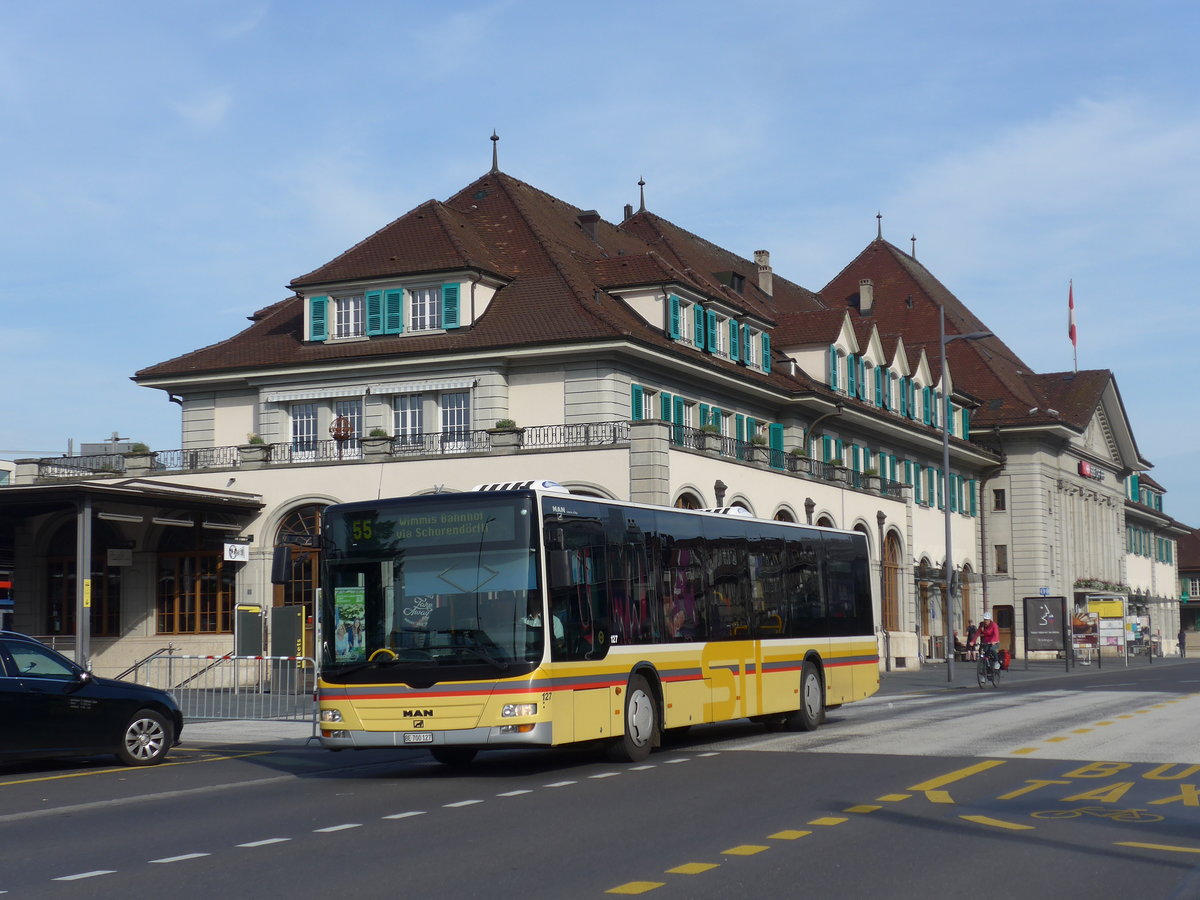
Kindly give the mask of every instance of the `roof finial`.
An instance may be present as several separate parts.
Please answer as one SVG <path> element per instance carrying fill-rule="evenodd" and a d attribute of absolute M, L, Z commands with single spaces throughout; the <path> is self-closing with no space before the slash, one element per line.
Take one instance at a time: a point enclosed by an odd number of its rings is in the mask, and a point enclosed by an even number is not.
<path fill-rule="evenodd" d="M 877 212 L 877 239 L 882 240 L 882 216 L 881 212 Z"/>
<path fill-rule="evenodd" d="M 640 176 L 638 182 L 640 194 L 640 199 L 639 212 L 646 212 L 645 199 L 645 193 L 644 188 L 646 184 L 643 177 Z"/>
<path fill-rule="evenodd" d="M 499 172 L 498 161 L 498 144 L 499 138 L 494 129 L 490 139 L 493 144 L 493 155 L 491 172 L 495 173 Z"/>
<path fill-rule="evenodd" d="M 911 255 L 914 260 L 916 259 L 916 240 L 915 234 L 911 237 L 912 247 L 912 251 Z"/>

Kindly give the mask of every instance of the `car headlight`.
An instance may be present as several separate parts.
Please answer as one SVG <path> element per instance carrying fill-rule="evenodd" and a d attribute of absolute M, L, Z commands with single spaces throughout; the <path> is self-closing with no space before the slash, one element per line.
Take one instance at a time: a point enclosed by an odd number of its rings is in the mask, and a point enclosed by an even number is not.
<path fill-rule="evenodd" d="M 324 708 L 320 710 L 320 722 L 326 722 L 339 723 L 343 721 L 341 710 Z"/>
<path fill-rule="evenodd" d="M 502 717 L 509 717 L 532 716 L 537 714 L 537 703 L 518 703 L 516 704 L 506 704 L 502 709 Z"/>

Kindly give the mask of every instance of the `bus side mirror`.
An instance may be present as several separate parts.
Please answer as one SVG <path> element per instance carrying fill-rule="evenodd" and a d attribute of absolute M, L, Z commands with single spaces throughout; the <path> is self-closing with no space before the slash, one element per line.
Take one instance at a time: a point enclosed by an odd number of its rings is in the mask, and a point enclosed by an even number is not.
<path fill-rule="evenodd" d="M 273 551 L 271 574 L 271 584 L 286 585 L 290 581 L 292 556 L 291 548 L 287 546 L 276 546 Z"/>

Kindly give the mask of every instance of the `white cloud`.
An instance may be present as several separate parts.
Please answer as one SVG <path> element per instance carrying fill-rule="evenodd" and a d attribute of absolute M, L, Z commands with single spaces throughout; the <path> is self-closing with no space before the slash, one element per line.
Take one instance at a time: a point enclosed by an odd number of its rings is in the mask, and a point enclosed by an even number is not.
<path fill-rule="evenodd" d="M 200 93 L 190 99 L 173 103 L 171 108 L 187 123 L 200 131 L 210 131 L 223 123 L 232 105 L 232 98 L 228 89 L 211 89 Z"/>

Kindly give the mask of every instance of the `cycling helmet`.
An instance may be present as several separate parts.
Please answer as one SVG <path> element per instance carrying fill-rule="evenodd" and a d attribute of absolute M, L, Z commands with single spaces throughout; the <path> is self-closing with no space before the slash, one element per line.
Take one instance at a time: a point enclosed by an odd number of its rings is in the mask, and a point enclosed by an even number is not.
<path fill-rule="evenodd" d="M 982 620 L 984 621 L 988 621 L 992 618 L 990 613 L 986 612 L 982 614 Z"/>

